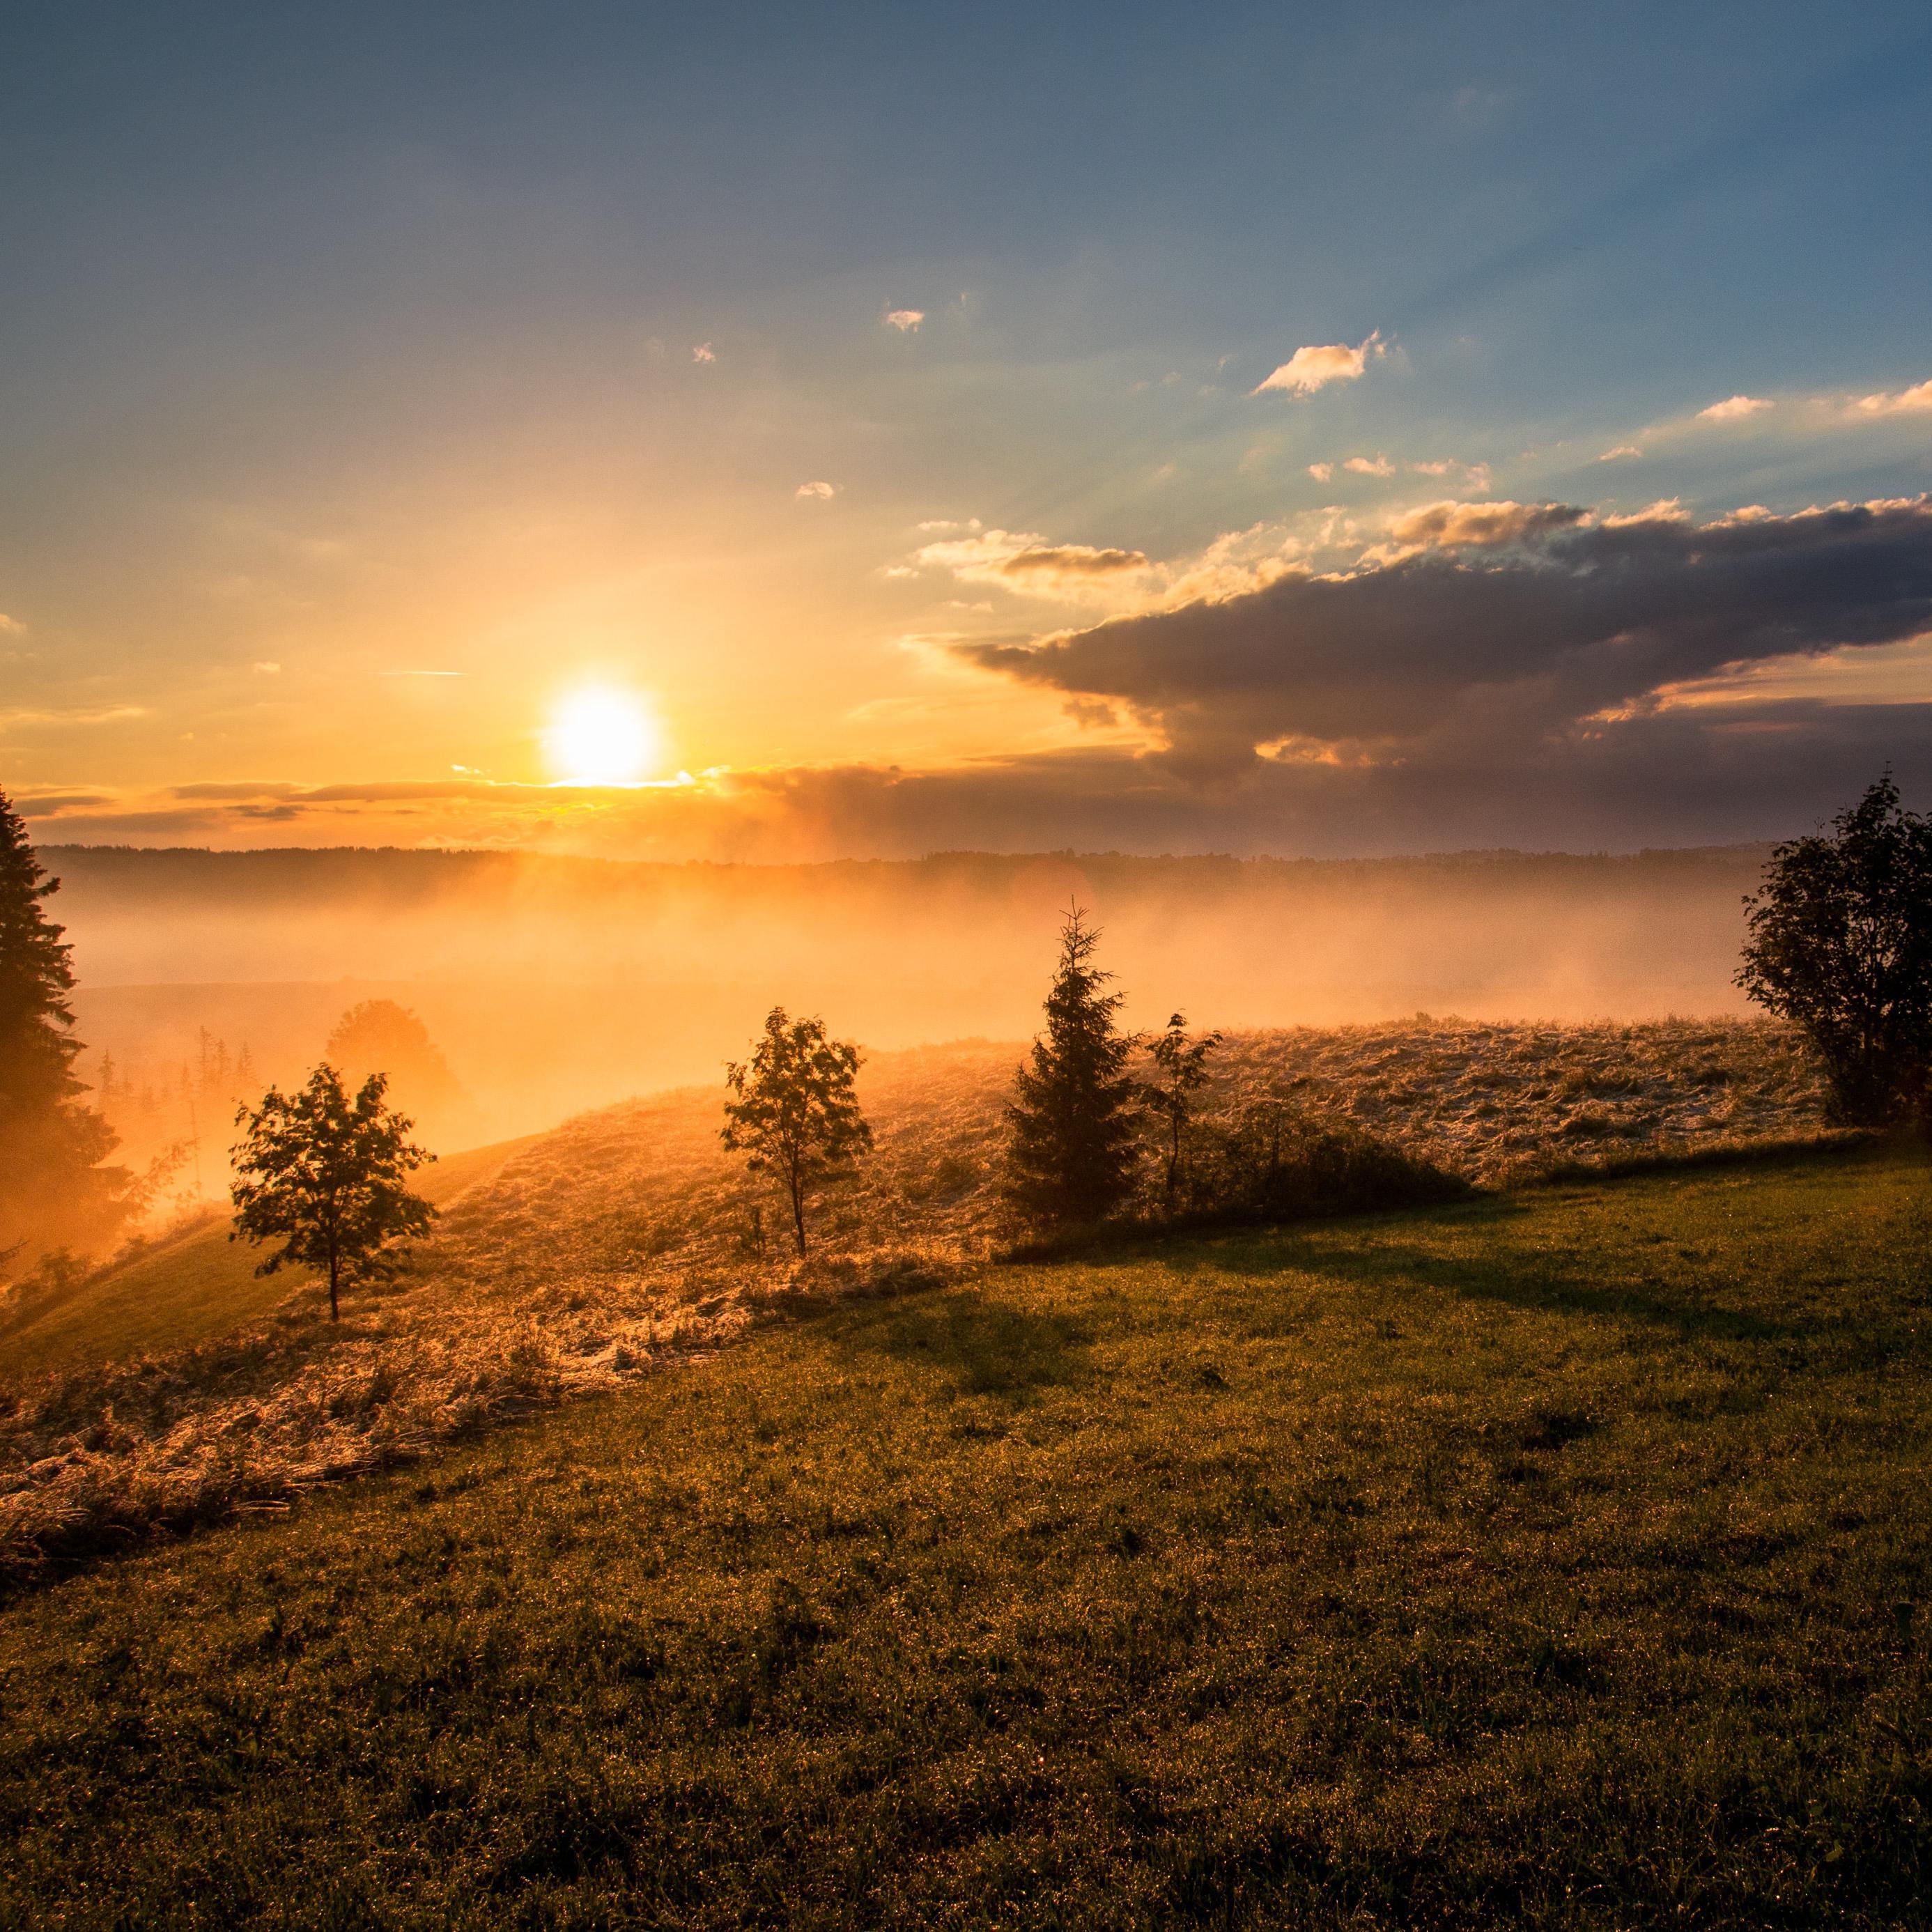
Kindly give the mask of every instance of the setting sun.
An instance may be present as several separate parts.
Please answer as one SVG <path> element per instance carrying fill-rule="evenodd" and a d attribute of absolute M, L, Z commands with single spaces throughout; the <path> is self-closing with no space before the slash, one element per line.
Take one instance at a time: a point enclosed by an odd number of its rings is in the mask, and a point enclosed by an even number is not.
<path fill-rule="evenodd" d="M 621 785 L 639 782 L 660 758 L 663 748 L 663 731 L 644 701 L 632 692 L 606 685 L 578 688 L 559 700 L 544 742 L 554 774 L 560 783 L 586 785 Z"/>

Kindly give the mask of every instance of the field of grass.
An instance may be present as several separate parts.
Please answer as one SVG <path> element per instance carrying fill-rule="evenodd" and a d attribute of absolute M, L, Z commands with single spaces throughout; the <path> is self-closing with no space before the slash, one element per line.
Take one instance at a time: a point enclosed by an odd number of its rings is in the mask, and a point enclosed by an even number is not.
<path fill-rule="evenodd" d="M 879 1056 L 866 1070 L 862 1095 L 878 1132 L 875 1156 L 814 1210 L 816 1251 L 808 1266 L 794 1261 L 768 1185 L 752 1184 L 718 1143 L 718 1090 L 685 1089 L 584 1116 L 550 1133 L 461 1157 L 428 1172 L 448 1208 L 409 1274 L 382 1294 L 356 1296 L 343 1324 L 326 1322 L 313 1287 L 255 1281 L 245 1256 L 212 1228 L 92 1280 L 0 1343 L 0 1581 L 159 1527 L 177 1530 L 408 1459 L 481 1421 L 627 1384 L 670 1359 L 736 1339 L 806 1294 L 866 1292 L 981 1264 L 1012 1234 L 998 1192 L 1002 1113 L 1017 1048 L 972 1043 Z M 1210 1105 L 1230 1108 L 1264 1095 L 1364 1126 L 1472 1180 L 1502 1184 L 1610 1159 L 1744 1147 L 1820 1128 L 1818 1084 L 1793 1035 L 1780 1028 L 1721 1022 L 1564 1028 L 1418 1021 L 1398 1026 L 1245 1034 L 1228 1042 Z"/>
<path fill-rule="evenodd" d="M 1932 1691 L 1923 1606 L 1932 1545 L 1932 1232 L 1923 1154 L 1844 1150 L 1738 1167 L 1580 1184 L 1311 1228 L 1190 1240 L 1097 1262 L 964 1270 L 949 1285 L 768 1322 L 739 1345 L 260 1520 L 130 1555 L 16 1598 L 0 1626 L 0 1920 L 51 1927 L 772 1925 L 1918 1926 L 1932 1910 Z"/>

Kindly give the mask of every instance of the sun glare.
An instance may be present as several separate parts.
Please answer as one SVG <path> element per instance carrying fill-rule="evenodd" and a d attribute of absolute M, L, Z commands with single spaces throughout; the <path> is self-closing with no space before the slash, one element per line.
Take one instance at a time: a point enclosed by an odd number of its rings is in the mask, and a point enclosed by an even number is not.
<path fill-rule="evenodd" d="M 545 744 L 554 776 L 564 784 L 619 786 L 637 782 L 647 776 L 662 752 L 662 732 L 645 704 L 633 692 L 608 686 L 580 687 L 562 697 L 554 709 Z"/>

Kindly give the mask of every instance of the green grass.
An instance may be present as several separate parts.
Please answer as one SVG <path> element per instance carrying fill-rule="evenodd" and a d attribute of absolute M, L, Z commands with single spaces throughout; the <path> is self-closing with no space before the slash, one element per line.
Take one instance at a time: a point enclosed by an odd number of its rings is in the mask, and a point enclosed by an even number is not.
<path fill-rule="evenodd" d="M 1932 1692 L 1927 1673 L 1928 1268 L 1923 1159 L 1881 1151 L 1602 1183 L 1288 1233 L 1199 1240 L 1110 1260 L 985 1271 L 952 1290 L 835 1309 L 686 1368 L 260 1521 L 116 1561 L 14 1601 L 0 1633 L 0 1921 L 48 1926 L 299 1925 L 1921 1925 L 1931 1904 Z"/>
<path fill-rule="evenodd" d="M 305 1278 L 300 1270 L 260 1277 L 254 1272 L 264 1251 L 228 1239 L 229 1216 L 224 1213 L 154 1244 L 125 1263 L 95 1274 L 76 1292 L 0 1334 L 0 1382 L 86 1364 L 124 1361 L 213 1340 L 263 1318 Z M 533 1136 L 448 1156 L 424 1169 L 416 1180 L 417 1190 L 439 1206 L 497 1174 L 512 1156 L 542 1138 Z"/>

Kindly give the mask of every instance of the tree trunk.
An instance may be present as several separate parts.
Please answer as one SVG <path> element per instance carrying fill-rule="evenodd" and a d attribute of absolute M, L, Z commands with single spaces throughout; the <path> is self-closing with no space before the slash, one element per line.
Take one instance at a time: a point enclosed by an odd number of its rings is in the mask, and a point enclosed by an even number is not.
<path fill-rule="evenodd" d="M 794 1173 L 788 1176 L 788 1189 L 793 1214 L 796 1249 L 799 1257 L 802 1259 L 806 1252 L 806 1238 L 802 1209 L 802 1184 L 800 1178 Z"/>
<path fill-rule="evenodd" d="M 339 1320 L 339 1282 L 340 1264 L 338 1258 L 332 1253 L 329 1269 L 329 1288 L 330 1318 L 332 1323 Z"/>

